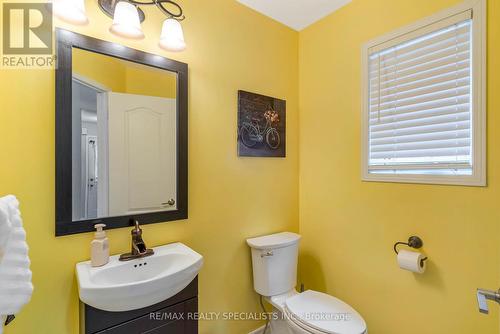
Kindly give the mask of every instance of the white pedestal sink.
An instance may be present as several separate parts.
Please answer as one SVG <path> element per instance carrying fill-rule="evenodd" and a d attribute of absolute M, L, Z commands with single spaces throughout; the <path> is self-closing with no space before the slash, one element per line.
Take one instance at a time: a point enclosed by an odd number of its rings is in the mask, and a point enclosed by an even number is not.
<path fill-rule="evenodd" d="M 133 310 L 153 305 L 169 298 L 183 290 L 197 275 L 203 264 L 203 256 L 181 243 L 175 243 L 153 248 L 155 255 L 125 262 L 118 261 L 119 255 L 112 256 L 109 263 L 102 267 L 93 268 L 89 261 L 78 263 L 76 267 L 80 300 L 86 304 L 98 309 L 116 312 Z"/>

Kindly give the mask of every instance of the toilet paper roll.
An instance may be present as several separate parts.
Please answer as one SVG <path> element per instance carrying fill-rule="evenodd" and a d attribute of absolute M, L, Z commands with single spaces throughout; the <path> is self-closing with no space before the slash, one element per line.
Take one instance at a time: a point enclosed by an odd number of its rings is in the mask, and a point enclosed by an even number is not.
<path fill-rule="evenodd" d="M 398 263 L 400 268 L 406 270 L 417 273 L 421 274 L 425 272 L 426 266 L 426 261 L 421 261 L 426 257 L 421 254 L 422 253 L 404 250 L 400 250 L 397 257 Z"/>

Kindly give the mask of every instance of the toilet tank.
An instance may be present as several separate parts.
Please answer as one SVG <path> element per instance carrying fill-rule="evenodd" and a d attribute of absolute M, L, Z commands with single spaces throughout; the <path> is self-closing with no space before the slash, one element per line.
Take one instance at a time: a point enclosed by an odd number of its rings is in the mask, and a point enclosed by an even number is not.
<path fill-rule="evenodd" d="M 297 279 L 297 270 L 298 250 L 300 235 L 289 232 L 284 232 L 270 235 L 247 239 L 247 244 L 251 247 L 252 259 L 254 288 L 256 292 L 263 296 L 269 297 L 285 293 L 295 288 Z"/>

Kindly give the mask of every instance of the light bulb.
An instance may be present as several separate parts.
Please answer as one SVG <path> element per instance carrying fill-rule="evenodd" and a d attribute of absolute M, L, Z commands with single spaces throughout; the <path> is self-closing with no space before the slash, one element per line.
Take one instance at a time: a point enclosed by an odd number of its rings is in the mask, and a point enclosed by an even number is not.
<path fill-rule="evenodd" d="M 127 38 L 136 39 L 140 39 L 144 38 L 144 34 L 141 27 L 139 15 L 136 7 L 132 4 L 126 1 L 121 1 L 116 4 L 114 14 L 114 18 L 112 26 L 110 28 L 110 32 L 118 36 Z"/>
<path fill-rule="evenodd" d="M 171 18 L 169 18 L 164 21 L 161 34 L 159 43 L 160 47 L 168 51 L 172 51 L 177 52 L 185 50 L 186 48 L 182 26 L 178 20 Z"/>
<path fill-rule="evenodd" d="M 85 0 L 54 0 L 52 7 L 53 14 L 60 19 L 69 23 L 79 25 L 83 25 L 88 23 L 88 19 L 85 10 Z"/>

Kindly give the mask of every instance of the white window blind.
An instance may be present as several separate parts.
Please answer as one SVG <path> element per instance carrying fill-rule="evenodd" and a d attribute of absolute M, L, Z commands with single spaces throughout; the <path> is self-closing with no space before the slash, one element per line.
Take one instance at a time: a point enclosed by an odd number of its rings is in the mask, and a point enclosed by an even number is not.
<path fill-rule="evenodd" d="M 369 49 L 368 77 L 369 83 L 368 102 L 368 172 L 383 174 L 440 174 L 471 175 L 473 162 L 473 88 L 472 57 L 473 53 L 472 26 L 472 12 L 467 12 L 429 26 L 402 37 Z"/>

